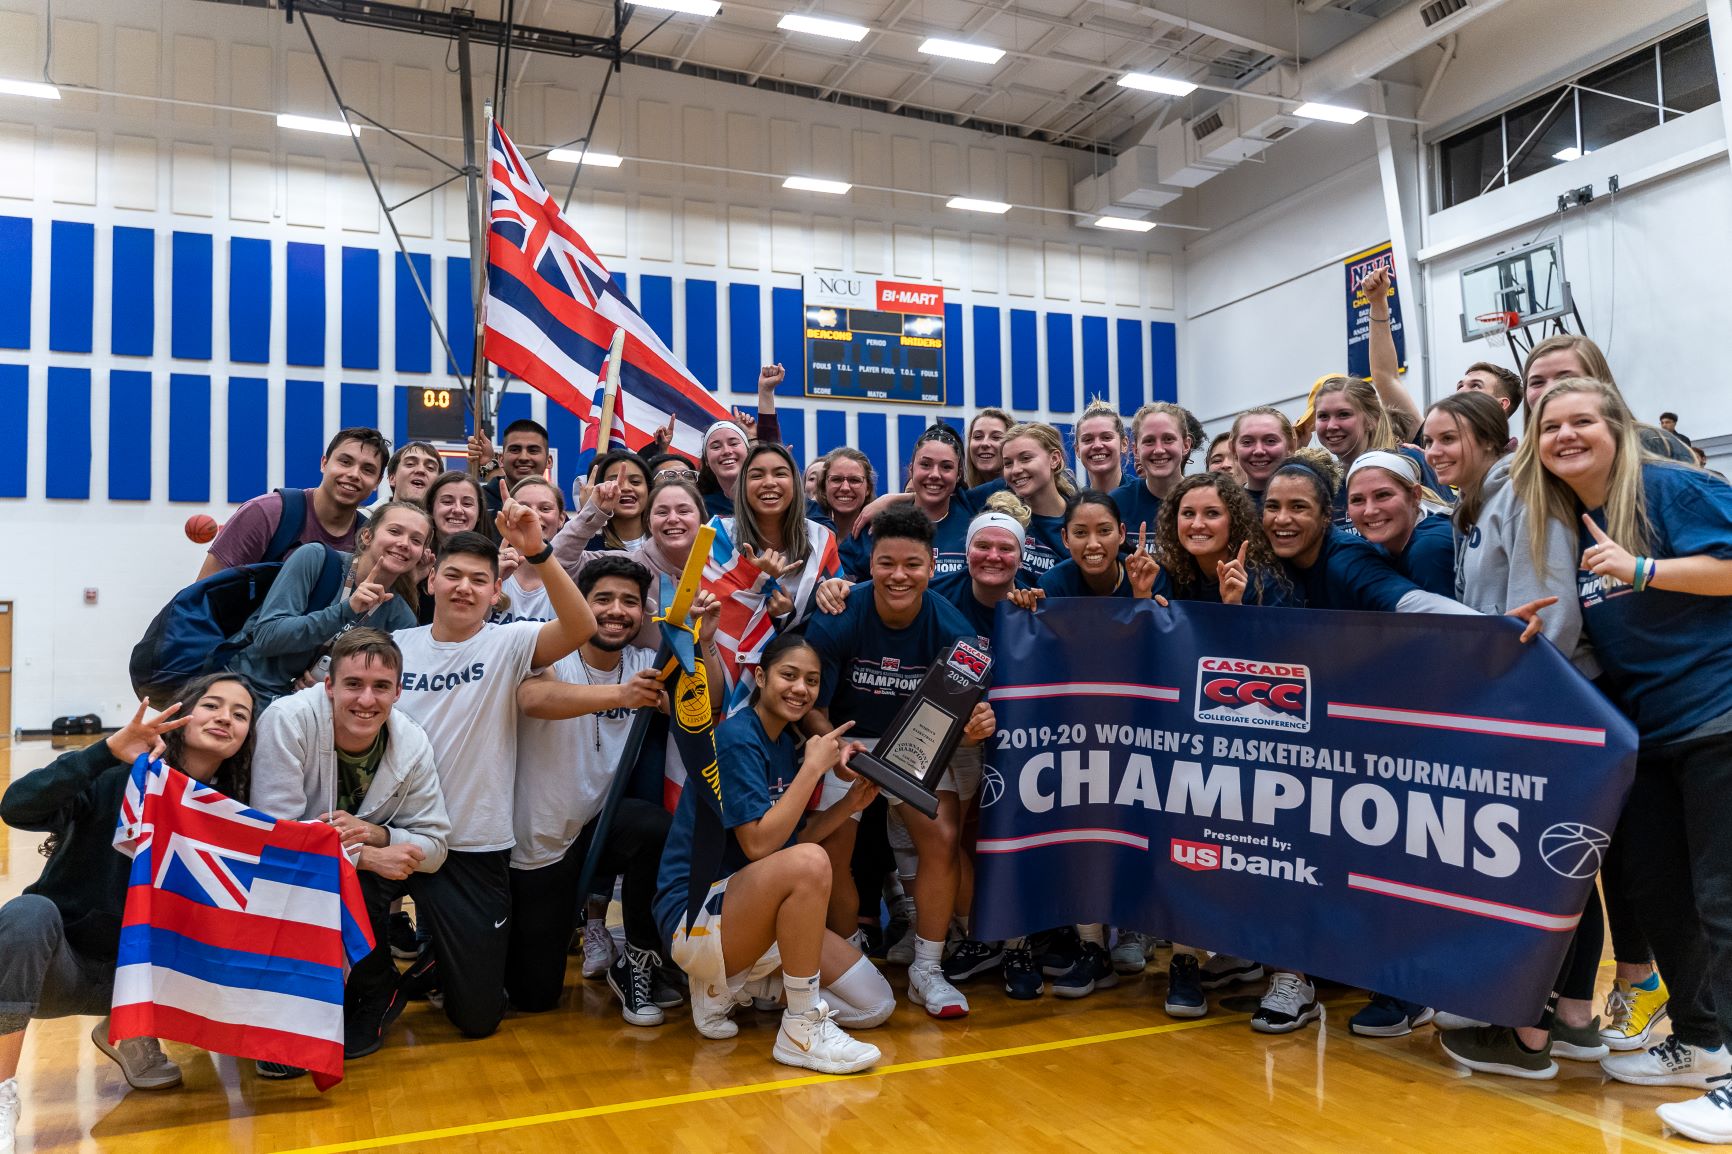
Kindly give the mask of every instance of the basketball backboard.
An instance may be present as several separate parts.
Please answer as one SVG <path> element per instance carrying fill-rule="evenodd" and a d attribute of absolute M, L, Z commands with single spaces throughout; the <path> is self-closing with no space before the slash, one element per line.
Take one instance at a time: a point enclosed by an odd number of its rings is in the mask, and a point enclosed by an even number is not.
<path fill-rule="evenodd" d="M 1462 303 L 1461 321 L 1463 340 L 1482 339 L 1490 327 L 1476 318 L 1493 313 L 1518 313 L 1517 326 L 1540 323 L 1573 314 L 1574 308 L 1564 270 L 1561 239 L 1553 238 L 1508 251 L 1475 265 L 1464 268 L 1460 274 Z"/>

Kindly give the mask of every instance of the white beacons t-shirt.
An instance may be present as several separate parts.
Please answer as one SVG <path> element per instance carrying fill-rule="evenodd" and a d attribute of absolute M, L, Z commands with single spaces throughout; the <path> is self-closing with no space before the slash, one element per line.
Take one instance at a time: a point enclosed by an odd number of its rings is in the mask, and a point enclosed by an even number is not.
<path fill-rule="evenodd" d="M 509 849 L 513 846 L 512 813 L 518 730 L 517 688 L 529 673 L 542 623 L 484 624 L 478 633 L 464 642 L 435 642 L 431 625 L 393 633 L 403 655 L 402 694 L 397 706 L 420 724 L 432 744 L 438 775 L 452 824 L 449 848 L 454 851 L 479 852 Z"/>
<path fill-rule="evenodd" d="M 509 864 L 516 869 L 537 869 L 559 862 L 601 808 L 614 772 L 630 772 L 631 767 L 619 765 L 636 710 L 616 709 L 562 720 L 542 720 L 523 716 L 519 724 L 514 816 L 515 843 Z M 580 649 L 552 666 L 553 675 L 565 683 L 613 686 L 653 664 L 654 651 L 630 645 L 620 652 L 621 664 L 616 670 L 585 669 Z"/>

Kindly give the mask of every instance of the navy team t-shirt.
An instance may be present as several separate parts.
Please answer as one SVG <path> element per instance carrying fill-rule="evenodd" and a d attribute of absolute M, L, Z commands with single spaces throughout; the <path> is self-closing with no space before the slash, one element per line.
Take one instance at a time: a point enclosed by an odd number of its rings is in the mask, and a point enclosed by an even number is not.
<path fill-rule="evenodd" d="M 1126 530 L 1125 550 L 1135 549 L 1139 528 L 1147 525 L 1147 541 L 1154 542 L 1162 500 L 1150 492 L 1147 483 L 1141 478 L 1134 478 L 1131 482 L 1112 491 L 1111 496 L 1120 511 L 1122 522 Z"/>
<path fill-rule="evenodd" d="M 1283 567 L 1293 586 L 1292 606 L 1316 609 L 1395 611 L 1401 598 L 1419 587 L 1400 573 L 1386 553 L 1368 541 L 1330 526 L 1326 531 L 1322 547 L 1314 564 L 1307 569 L 1301 569 L 1283 560 Z"/>
<path fill-rule="evenodd" d="M 908 695 L 917 688 L 931 664 L 956 640 L 976 637 L 976 628 L 951 605 L 928 589 L 913 623 L 901 630 L 887 627 L 877 613 L 872 585 L 867 582 L 850 590 L 844 612 L 834 615 L 818 613 L 807 624 L 805 636 L 820 656 L 822 671 L 819 704 L 828 709 L 831 722 L 855 721 L 849 737 L 874 738 L 882 735 Z"/>
<path fill-rule="evenodd" d="M 1079 597 L 1098 596 L 1088 584 L 1084 573 L 1074 560 L 1068 559 L 1056 565 L 1040 578 L 1039 587 L 1049 597 Z M 1135 596 L 1125 566 L 1121 563 L 1119 567 L 1119 581 L 1110 596 L 1127 598 Z M 1170 591 L 1164 568 L 1158 576 L 1153 590 L 1154 594 L 1167 595 Z"/>
<path fill-rule="evenodd" d="M 778 739 L 770 740 L 755 710 L 746 708 L 721 723 L 715 730 L 716 763 L 722 799 L 720 813 L 713 793 L 696 774 L 681 793 L 664 846 L 652 913 L 665 941 L 670 941 L 686 909 L 691 872 L 694 829 L 698 821 L 721 821 L 727 830 L 719 873 L 712 883 L 736 872 L 751 862 L 731 830 L 765 815 L 794 781 L 797 771 L 794 736 L 787 728 Z"/>
<path fill-rule="evenodd" d="M 1578 570 L 1578 587 L 1584 627 L 1602 667 L 1604 690 L 1636 724 L 1643 745 L 1662 745 L 1688 739 L 1693 731 L 1732 712 L 1732 597 L 1702 596 L 1649 588 L 1637 594 L 1630 584 Z M 1698 555 L 1732 560 L 1732 486 L 1708 473 L 1691 467 L 1647 462 L 1640 467 L 1651 531 L 1647 555 L 1659 561 L 1663 580 L 1666 559 Z M 1579 546 L 1584 550 L 1596 542 L 1584 525 L 1579 528 Z M 1604 510 L 1595 509 L 1589 514 L 1604 529 Z"/>
<path fill-rule="evenodd" d="M 974 595 L 972 575 L 965 569 L 941 578 L 935 578 L 929 586 L 929 590 L 959 611 L 972 627 L 977 636 L 990 642 L 992 638 L 997 605 L 985 605 Z M 1013 588 L 1031 588 L 1019 569 L 1013 580 Z"/>
<path fill-rule="evenodd" d="M 1063 540 L 1064 519 L 1063 514 L 1055 516 L 1031 515 L 1023 551 L 1021 573 L 1032 583 L 1038 582 L 1041 576 L 1057 564 L 1069 558 L 1069 551 Z"/>
<path fill-rule="evenodd" d="M 1449 518 L 1440 514 L 1430 514 L 1417 522 L 1406 546 L 1400 554 L 1390 554 L 1398 571 L 1425 591 L 1451 598 L 1455 596 L 1455 552 L 1454 529 Z"/>

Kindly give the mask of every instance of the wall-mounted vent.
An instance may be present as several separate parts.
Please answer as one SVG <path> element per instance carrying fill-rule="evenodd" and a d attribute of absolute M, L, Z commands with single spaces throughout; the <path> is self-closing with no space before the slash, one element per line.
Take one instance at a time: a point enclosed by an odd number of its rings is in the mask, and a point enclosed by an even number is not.
<path fill-rule="evenodd" d="M 1272 142 L 1277 141 L 1296 130 L 1295 126 L 1283 124 L 1278 126 L 1264 134 L 1263 139 Z"/>
<path fill-rule="evenodd" d="M 1426 5 L 1419 11 L 1424 25 L 1429 28 L 1469 6 L 1469 0 L 1437 0 Z"/>
<path fill-rule="evenodd" d="M 1224 125 L 1224 121 L 1220 113 L 1212 111 L 1190 123 L 1190 129 L 1194 139 L 1201 141 L 1221 129 Z"/>

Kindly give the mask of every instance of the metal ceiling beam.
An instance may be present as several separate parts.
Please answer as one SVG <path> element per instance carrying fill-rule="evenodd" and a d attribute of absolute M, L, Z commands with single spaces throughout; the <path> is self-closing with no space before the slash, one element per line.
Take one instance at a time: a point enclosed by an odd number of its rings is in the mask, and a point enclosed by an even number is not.
<path fill-rule="evenodd" d="M 601 57 L 618 63 L 620 43 L 619 37 L 589 35 L 558 29 L 534 27 L 477 17 L 469 9 L 429 10 L 376 0 L 281 0 L 279 7 L 290 17 L 295 13 L 323 15 L 348 24 L 454 40 L 466 35 L 472 45 L 500 46 L 508 42 L 512 51 L 523 51 L 574 58 Z"/>

